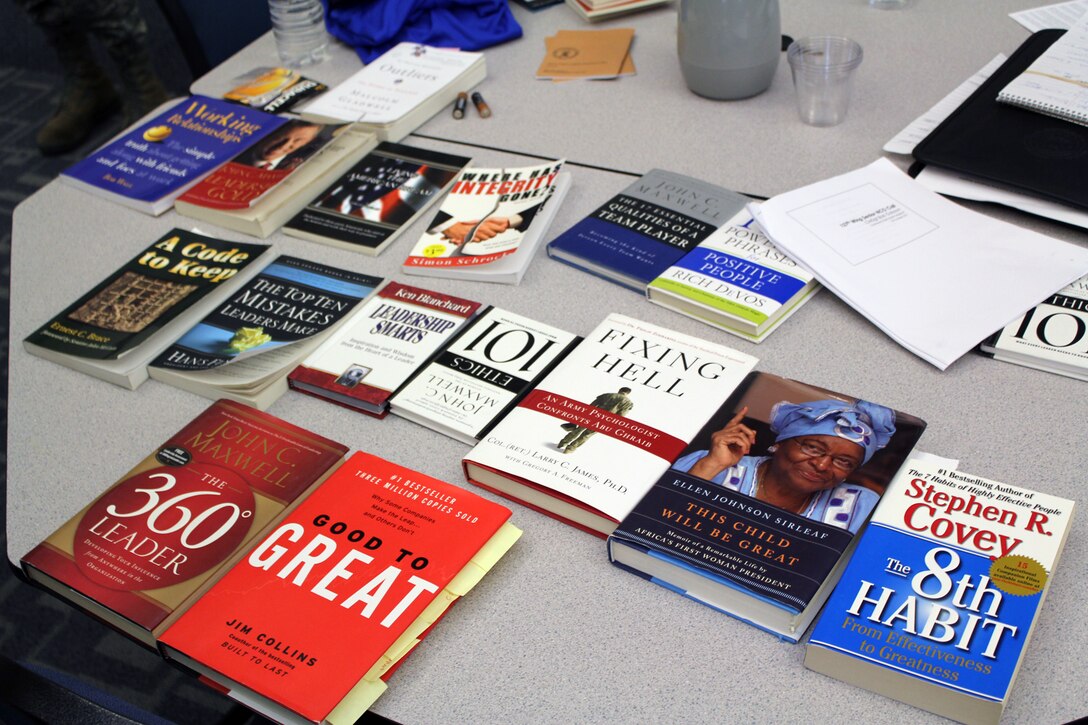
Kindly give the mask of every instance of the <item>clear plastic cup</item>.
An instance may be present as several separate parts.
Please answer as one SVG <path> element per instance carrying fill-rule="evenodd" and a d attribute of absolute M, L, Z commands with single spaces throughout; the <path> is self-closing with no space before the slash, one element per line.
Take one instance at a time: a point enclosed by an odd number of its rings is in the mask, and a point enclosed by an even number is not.
<path fill-rule="evenodd" d="M 796 39 L 788 48 L 787 55 L 795 87 L 800 118 L 807 124 L 815 126 L 832 126 L 841 122 L 845 117 L 849 105 L 854 73 L 864 57 L 859 43 L 844 37 L 828 36 L 813 36 Z"/>

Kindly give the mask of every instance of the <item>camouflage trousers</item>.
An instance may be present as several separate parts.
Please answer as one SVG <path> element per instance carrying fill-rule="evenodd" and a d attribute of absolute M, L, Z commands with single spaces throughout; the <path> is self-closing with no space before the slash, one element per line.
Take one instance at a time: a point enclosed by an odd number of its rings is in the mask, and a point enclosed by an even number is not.
<path fill-rule="evenodd" d="M 89 33 L 101 42 L 115 62 L 123 62 L 130 56 L 145 52 L 148 28 L 135 0 L 15 0 L 46 35 L 51 44 L 64 56 L 64 46 L 72 44 L 73 38 L 84 37 Z"/>

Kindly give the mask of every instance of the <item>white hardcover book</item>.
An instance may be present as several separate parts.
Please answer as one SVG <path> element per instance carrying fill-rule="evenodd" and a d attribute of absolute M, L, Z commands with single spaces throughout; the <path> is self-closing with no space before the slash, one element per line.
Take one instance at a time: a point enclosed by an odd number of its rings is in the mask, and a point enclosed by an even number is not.
<path fill-rule="evenodd" d="M 577 338 L 573 334 L 509 311 L 492 307 L 472 321 L 468 327 L 402 388 L 390 401 L 392 412 L 472 445 L 568 351 Z"/>
<path fill-rule="evenodd" d="M 665 329 L 618 314 L 611 314 L 596 328 L 504 418 L 486 436 L 463 460 L 467 478 L 472 482 L 556 516 L 593 533 L 606 536 L 626 516 L 757 362 L 757 358 L 704 340 Z"/>

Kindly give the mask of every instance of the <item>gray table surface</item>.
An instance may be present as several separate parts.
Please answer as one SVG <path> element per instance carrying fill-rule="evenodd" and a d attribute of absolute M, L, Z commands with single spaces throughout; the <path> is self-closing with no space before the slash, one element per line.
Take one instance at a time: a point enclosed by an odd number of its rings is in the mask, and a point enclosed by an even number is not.
<path fill-rule="evenodd" d="M 796 118 L 784 63 L 769 92 L 748 102 L 712 103 L 684 90 L 674 55 L 675 8 L 661 9 L 606 24 L 636 26 L 636 77 L 613 82 L 551 84 L 532 79 L 546 36 L 558 28 L 586 27 L 562 5 L 536 14 L 516 10 L 527 38 L 487 51 L 489 77 L 480 87 L 496 112 L 492 119 L 435 117 L 406 142 L 475 156 L 478 165 L 529 164 L 533 159 L 498 150 L 571 158 L 575 185 L 559 212 L 548 238 L 573 224 L 631 181 L 631 175 L 658 165 L 756 194 L 773 194 L 877 159 L 883 142 L 998 52 L 1011 52 L 1026 35 L 1005 13 L 1031 4 L 1010 1 L 917 0 L 904 12 L 871 11 L 863 0 L 782 0 L 785 33 L 839 32 L 858 38 L 867 51 L 849 119 L 831 130 L 806 128 Z M 511 505 L 525 536 L 493 572 L 450 613 L 394 677 L 375 711 L 400 722 L 575 722 L 598 721 L 758 722 L 939 721 L 931 715 L 807 671 L 802 665 L 803 647 L 788 644 L 608 565 L 602 541 L 518 505 Z M 647 303 L 638 295 L 539 256 L 519 287 L 404 277 L 398 266 L 427 221 L 423 219 L 377 259 L 274 234 L 277 250 L 493 303 L 584 334 L 611 310 L 720 342 L 761 357 L 760 369 L 871 399 L 920 416 L 930 422 L 920 447 L 961 461 L 963 471 L 1076 499 L 1082 499 L 1085 383 L 968 355 L 943 373 L 902 349 L 833 295 L 823 291 L 761 345 L 753 345 Z M 53 182 L 18 207 L 14 219 L 8 461 L 8 557 L 16 560 L 209 403 L 152 380 L 132 393 L 27 355 L 19 344 L 24 336 L 172 226 L 193 226 L 173 211 L 153 219 Z M 1062 722 L 1087 714 L 1088 634 L 1079 617 L 1088 594 L 1085 525 L 1076 521 L 1006 712 L 1005 722 Z M 468 447 L 401 419 L 374 420 L 299 394 L 287 393 L 269 412 L 351 445 L 450 481 L 463 482 L 459 461 Z M 196 92 L 213 92 L 236 73 L 276 61 L 266 37 L 193 85 Z M 349 50 L 337 48 L 332 61 L 312 69 L 310 76 L 335 83 L 360 66 Z M 1084 245 L 1084 233 L 1009 212 L 974 207 Z M 202 224 L 201 230 L 235 240 L 241 236 Z"/>

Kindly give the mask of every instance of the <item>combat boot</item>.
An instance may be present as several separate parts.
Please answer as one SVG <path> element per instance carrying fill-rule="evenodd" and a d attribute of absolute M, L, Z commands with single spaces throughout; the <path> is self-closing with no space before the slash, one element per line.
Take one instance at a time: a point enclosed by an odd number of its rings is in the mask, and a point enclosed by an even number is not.
<path fill-rule="evenodd" d="M 47 155 L 61 154 L 76 148 L 89 138 L 99 124 L 107 118 L 119 107 L 120 99 L 108 77 L 93 61 L 83 60 L 78 73 L 70 74 L 58 107 L 54 114 L 38 132 L 36 142 L 42 154 Z"/>
<path fill-rule="evenodd" d="M 127 128 L 148 113 L 167 101 L 172 97 L 165 88 L 161 80 L 152 67 L 148 53 L 142 49 L 129 48 L 125 60 L 113 57 L 125 88 L 124 123 Z"/>

